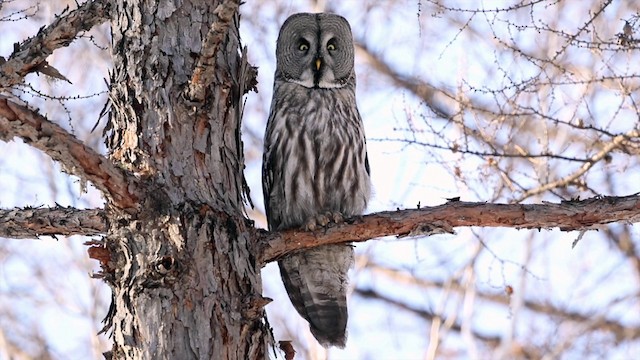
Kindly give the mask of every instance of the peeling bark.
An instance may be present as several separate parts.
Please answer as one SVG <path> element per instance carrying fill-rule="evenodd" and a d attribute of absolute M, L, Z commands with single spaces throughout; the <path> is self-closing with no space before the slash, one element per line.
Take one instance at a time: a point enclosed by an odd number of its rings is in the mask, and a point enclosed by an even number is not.
<path fill-rule="evenodd" d="M 257 289 L 260 285 L 259 270 L 251 260 L 248 232 L 246 226 L 205 207 L 198 209 L 185 206 L 171 214 L 143 217 L 150 220 L 132 220 L 124 227 L 119 227 L 111 232 L 107 246 L 116 257 L 109 266 L 115 269 L 113 275 L 114 296 L 113 313 L 109 319 L 114 336 L 113 357 L 120 359 L 258 359 L 266 357 L 266 337 L 268 333 L 263 318 L 263 306 L 267 303 L 257 303 L 252 300 L 261 298 Z M 126 215 L 119 223 L 129 220 Z"/>

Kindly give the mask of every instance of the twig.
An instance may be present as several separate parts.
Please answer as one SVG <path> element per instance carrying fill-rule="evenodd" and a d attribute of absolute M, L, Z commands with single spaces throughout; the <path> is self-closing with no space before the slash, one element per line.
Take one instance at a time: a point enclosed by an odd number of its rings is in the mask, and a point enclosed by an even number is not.
<path fill-rule="evenodd" d="M 385 302 L 389 304 L 412 313 L 427 321 L 433 321 L 438 318 L 446 320 L 447 316 L 438 314 L 425 310 L 419 309 L 403 302 L 396 300 L 370 289 L 355 288 L 354 294 L 363 298 L 373 299 Z M 497 347 L 500 343 L 500 337 L 496 335 L 491 335 L 473 331 L 473 337 L 482 341 L 492 347 Z M 460 324 L 455 321 L 450 328 L 454 331 L 461 332 L 462 328 Z"/>
<path fill-rule="evenodd" d="M 625 134 L 619 135 L 612 139 L 612 141 L 604 146 L 604 148 L 594 155 L 574 173 L 536 188 L 529 190 L 522 195 L 517 201 L 521 201 L 532 196 L 543 193 L 554 188 L 563 187 L 568 185 L 575 181 L 587 172 L 592 167 L 615 149 L 621 146 L 621 144 L 631 138 L 636 138 L 640 136 L 640 132 L 636 130 L 633 130 Z"/>
<path fill-rule="evenodd" d="M 445 119 L 450 119 L 453 115 L 453 104 L 445 100 L 455 99 L 454 94 L 449 94 L 442 90 L 426 82 L 416 79 L 407 77 L 397 72 L 365 46 L 365 42 L 357 42 L 356 49 L 361 52 L 358 54 L 365 59 L 374 68 L 381 73 L 387 76 L 396 86 L 407 89 L 420 99 L 438 116 Z"/>
<path fill-rule="evenodd" d="M 618 321 L 607 318 L 606 316 L 594 313 L 583 313 L 566 309 L 556 305 L 538 301 L 524 299 L 523 306 L 529 310 L 541 314 L 545 314 L 568 321 L 572 321 L 577 323 L 588 324 L 590 328 L 610 332 L 615 336 L 617 341 L 623 341 L 640 338 L 640 326 L 631 326 Z M 368 264 L 366 269 L 378 278 L 383 277 L 387 277 L 392 280 L 397 284 L 413 286 L 424 288 L 442 289 L 447 285 L 452 290 L 461 295 L 465 292 L 465 288 L 459 281 L 455 280 L 447 283 L 437 280 L 433 281 L 416 277 L 412 274 L 403 271 L 392 269 L 375 264 Z M 484 301 L 507 306 L 510 304 L 510 293 L 494 293 L 483 291 L 476 291 L 478 298 Z M 362 289 L 355 289 L 357 295 Z"/>

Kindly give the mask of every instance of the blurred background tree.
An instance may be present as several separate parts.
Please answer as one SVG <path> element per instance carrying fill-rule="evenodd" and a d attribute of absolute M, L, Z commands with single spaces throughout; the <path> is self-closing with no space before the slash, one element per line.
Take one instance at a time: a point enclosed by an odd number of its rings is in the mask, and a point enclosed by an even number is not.
<path fill-rule="evenodd" d="M 368 212 L 437 205 L 457 196 L 466 201 L 528 203 L 638 193 L 640 138 L 638 101 L 640 80 L 640 8 L 637 2 L 499 1 L 483 7 L 462 1 L 368 1 L 352 2 L 260 0 L 241 5 L 241 34 L 253 65 L 259 66 L 259 93 L 248 95 L 243 128 L 247 179 L 255 208 L 247 210 L 258 226 L 265 227 L 260 180 L 263 134 L 271 98 L 277 31 L 286 17 L 295 12 L 337 12 L 350 21 L 357 44 L 358 102 L 365 123 L 375 194 Z M 640 226 L 616 223 L 588 233 L 479 228 L 459 229 L 456 235 L 374 241 L 356 245 L 357 260 L 351 276 L 349 339 L 347 349 L 326 351 L 317 346 L 287 299 L 274 263 L 263 269 L 264 294 L 276 300 L 266 307 L 276 340 L 292 340 L 300 358 L 361 359 L 414 358 L 632 358 L 640 352 Z M 98 358 L 109 346 L 109 339 L 97 335 L 109 304 L 109 288 L 88 276 L 98 265 L 87 257 L 83 238 L 61 238 L 56 241 L 0 240 L 0 358 Z M 48 62 L 68 78 L 72 84 L 33 74 L 8 92 L 35 107 L 93 148 L 105 153 L 99 114 L 107 100 L 107 80 L 110 67 L 109 28 L 107 24 L 95 28 L 48 58 Z M 59 166 L 42 153 L 18 141 L 0 143 L 0 208 L 52 206 L 99 208 L 104 203 L 97 191 L 60 172 Z M 12 53 L 13 43 L 24 41 L 74 1 L 0 1 L 0 57 Z"/>

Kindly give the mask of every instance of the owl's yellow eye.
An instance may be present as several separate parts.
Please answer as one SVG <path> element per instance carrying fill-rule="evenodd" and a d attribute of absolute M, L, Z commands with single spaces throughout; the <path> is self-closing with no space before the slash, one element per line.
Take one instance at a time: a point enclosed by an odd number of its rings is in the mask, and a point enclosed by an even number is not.
<path fill-rule="evenodd" d="M 309 45 L 305 43 L 301 43 L 299 46 L 299 50 L 302 51 L 307 51 L 309 49 Z"/>
<path fill-rule="evenodd" d="M 331 38 L 327 43 L 326 47 L 328 51 L 333 51 L 337 49 L 335 38 Z"/>

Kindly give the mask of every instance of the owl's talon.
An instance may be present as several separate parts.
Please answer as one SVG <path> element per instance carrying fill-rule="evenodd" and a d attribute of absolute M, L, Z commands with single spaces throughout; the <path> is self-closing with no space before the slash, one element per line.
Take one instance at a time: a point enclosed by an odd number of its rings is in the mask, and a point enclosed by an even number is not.
<path fill-rule="evenodd" d="M 304 227 L 306 231 L 315 231 L 317 227 L 316 217 L 310 217 L 306 222 Z"/>
<path fill-rule="evenodd" d="M 344 218 L 342 214 L 339 212 L 331 212 L 331 216 L 332 220 L 335 224 L 338 224 L 344 222 Z"/>
<path fill-rule="evenodd" d="M 319 214 L 315 216 L 310 217 L 305 223 L 304 227 L 306 231 L 314 231 L 320 227 L 326 227 L 329 223 L 333 223 L 338 224 L 344 221 L 343 215 L 339 212 L 332 212 L 330 211 L 323 214 Z"/>
<path fill-rule="evenodd" d="M 317 216 L 316 219 L 317 224 L 323 227 L 325 227 L 330 221 L 330 217 L 326 216 L 329 214 L 321 214 Z"/>

